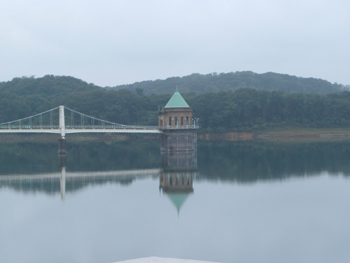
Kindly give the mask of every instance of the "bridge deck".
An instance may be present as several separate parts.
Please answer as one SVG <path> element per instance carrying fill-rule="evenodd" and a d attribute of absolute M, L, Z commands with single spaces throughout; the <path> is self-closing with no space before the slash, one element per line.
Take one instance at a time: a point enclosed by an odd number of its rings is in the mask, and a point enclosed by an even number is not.
<path fill-rule="evenodd" d="M 158 134 L 162 133 L 162 131 L 158 129 L 133 129 L 127 128 L 123 129 L 119 128 L 111 129 L 113 128 L 102 128 L 90 129 L 92 128 L 86 129 L 72 129 L 66 128 L 65 131 L 66 134 L 83 133 L 133 133 L 137 134 L 144 133 Z M 0 133 L 46 133 L 57 134 L 61 134 L 61 129 L 49 129 L 51 128 L 37 129 L 24 128 L 20 129 L 0 129 Z"/>

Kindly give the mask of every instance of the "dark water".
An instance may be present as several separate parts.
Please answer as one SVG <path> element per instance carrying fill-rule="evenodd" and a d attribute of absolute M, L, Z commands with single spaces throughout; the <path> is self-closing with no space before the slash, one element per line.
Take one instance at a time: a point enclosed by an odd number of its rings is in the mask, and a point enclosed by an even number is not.
<path fill-rule="evenodd" d="M 56 143 L 48 144 L 21 143 L 0 145 L 0 262 L 110 262 L 148 256 L 172 257 L 224 262 L 347 262 L 350 258 L 350 190 L 350 142 L 292 143 L 243 142 L 231 143 L 225 142 L 199 143 L 197 154 L 161 155 L 159 141 L 145 140 L 134 140 L 115 143 L 67 143 L 69 154 L 64 158 L 58 158 Z"/>

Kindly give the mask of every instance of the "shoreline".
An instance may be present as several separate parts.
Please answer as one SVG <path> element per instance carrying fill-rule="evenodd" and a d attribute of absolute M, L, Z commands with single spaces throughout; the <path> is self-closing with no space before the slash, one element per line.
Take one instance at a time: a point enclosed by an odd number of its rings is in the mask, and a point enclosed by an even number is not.
<path fill-rule="evenodd" d="M 277 141 L 311 141 L 318 140 L 322 141 L 327 140 L 339 140 L 350 139 L 350 129 L 297 129 L 292 129 L 271 130 L 267 131 L 247 132 L 237 132 L 215 133 L 208 133 L 198 134 L 198 138 L 201 140 L 208 141 L 222 140 L 227 141 L 249 141 L 258 139 L 262 140 Z"/>
<path fill-rule="evenodd" d="M 279 130 L 275 130 L 251 132 L 236 132 L 214 133 L 202 133 L 198 134 L 198 140 L 203 141 L 251 141 L 256 140 L 279 141 L 316 141 L 339 140 L 346 140 L 350 139 L 350 129 L 313 129 L 315 130 L 307 129 L 283 129 Z M 0 143 L 27 142 L 39 142 L 56 143 L 60 137 L 56 134 L 0 134 Z M 75 134 L 67 136 L 67 141 L 76 142 L 85 142 L 102 141 L 108 143 L 116 141 L 125 141 L 135 139 L 135 136 L 116 134 L 111 134 L 108 133 L 104 134 Z M 158 137 L 145 134 L 141 136 L 145 139 L 155 139 Z"/>

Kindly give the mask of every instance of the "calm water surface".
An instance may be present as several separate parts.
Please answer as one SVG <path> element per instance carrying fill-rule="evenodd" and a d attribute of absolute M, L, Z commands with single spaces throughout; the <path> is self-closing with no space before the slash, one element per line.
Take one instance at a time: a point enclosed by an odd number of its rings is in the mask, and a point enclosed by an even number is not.
<path fill-rule="evenodd" d="M 0 144 L 0 262 L 110 262 L 142 257 L 154 256 L 184 258 L 223 262 L 349 262 L 350 256 L 350 190 L 350 142 L 292 143 L 241 142 L 237 143 L 199 143 L 197 155 L 161 156 L 158 141 L 130 141 L 117 143 L 67 143 L 69 153 L 64 160 L 57 157 L 57 144 Z M 186 189 L 166 190 L 165 182 L 174 177 L 172 184 L 189 184 Z"/>

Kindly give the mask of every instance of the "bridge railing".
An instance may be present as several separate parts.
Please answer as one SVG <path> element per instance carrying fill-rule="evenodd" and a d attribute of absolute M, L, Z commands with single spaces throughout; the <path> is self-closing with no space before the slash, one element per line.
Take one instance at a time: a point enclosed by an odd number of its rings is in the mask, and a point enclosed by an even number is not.
<path fill-rule="evenodd" d="M 113 129 L 117 129 L 121 130 L 126 129 L 148 130 L 156 130 L 160 128 L 157 126 L 139 126 L 121 125 L 72 125 L 68 125 L 65 127 L 67 130 L 76 129 L 104 129 L 108 130 Z"/>
<path fill-rule="evenodd" d="M 157 130 L 160 128 L 157 126 L 136 126 L 122 125 L 124 126 L 118 125 L 68 125 L 64 128 L 68 130 L 77 129 L 95 129 L 116 130 L 114 129 L 123 130 L 129 129 L 138 130 Z M 59 129 L 59 125 L 2 125 L 1 124 L 0 129 L 17 130 L 29 130 L 36 129 L 34 130 L 41 129 Z"/>
<path fill-rule="evenodd" d="M 26 129 L 26 130 L 37 129 L 59 129 L 59 126 L 57 125 L 2 125 L 1 124 L 0 129 L 17 130 L 21 130 Z"/>

